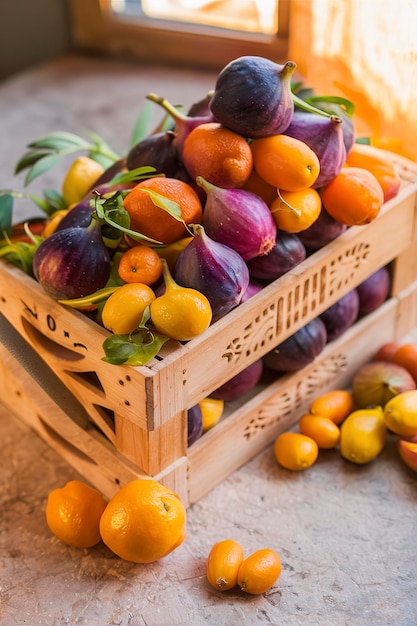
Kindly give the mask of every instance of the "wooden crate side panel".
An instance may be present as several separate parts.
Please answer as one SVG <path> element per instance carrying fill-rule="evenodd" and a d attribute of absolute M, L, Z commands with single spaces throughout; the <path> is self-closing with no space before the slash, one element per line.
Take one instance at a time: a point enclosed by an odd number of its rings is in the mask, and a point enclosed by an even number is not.
<path fill-rule="evenodd" d="M 284 377 L 272 384 L 226 418 L 194 444 L 189 451 L 189 499 L 191 503 L 195 502 L 223 480 L 232 472 L 245 463 L 273 441 L 283 431 L 291 428 L 308 408 L 313 398 L 330 389 L 349 387 L 353 375 L 360 365 L 369 360 L 379 345 L 396 337 L 397 301 L 393 299 L 381 307 L 377 313 L 360 321 L 335 342 L 330 343 L 319 357 L 311 365 L 296 373 Z"/>
<path fill-rule="evenodd" d="M 105 411 L 122 411 L 126 417 L 144 428 L 153 428 L 154 413 L 152 403 L 153 392 L 152 385 L 153 373 L 146 368 L 135 368 L 124 366 L 116 366 L 103 362 L 102 343 L 109 333 L 96 323 L 78 312 L 65 308 L 48 297 L 38 283 L 16 268 L 0 261 L 0 312 L 42 358 L 71 391 L 86 407 L 93 419 L 101 424 Z"/>
<path fill-rule="evenodd" d="M 399 340 L 411 330 L 417 327 L 417 280 L 411 285 L 410 285 L 402 292 L 397 297 L 398 305 L 397 309 L 396 332 L 396 340 Z"/>
<path fill-rule="evenodd" d="M 350 228 L 344 235 L 315 254 L 272 284 L 264 288 L 261 292 L 217 322 L 209 331 L 181 348 L 177 354 L 184 352 L 186 405 L 191 406 L 253 362 L 265 354 L 331 305 L 375 271 L 390 262 L 410 245 L 412 233 L 409 226 L 414 216 L 414 194 L 405 194 L 395 205 L 385 211 L 370 226 Z M 160 363 L 161 376 L 166 375 L 167 368 L 175 366 L 175 358 Z M 385 244 L 386 232 L 390 232 L 389 245 Z"/>

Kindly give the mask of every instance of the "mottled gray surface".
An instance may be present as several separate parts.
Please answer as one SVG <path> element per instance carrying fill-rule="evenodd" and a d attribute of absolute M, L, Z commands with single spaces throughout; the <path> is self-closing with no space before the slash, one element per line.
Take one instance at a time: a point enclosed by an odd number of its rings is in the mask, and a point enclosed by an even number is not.
<path fill-rule="evenodd" d="M 400 463 L 392 438 L 379 459 L 361 468 L 344 462 L 337 451 L 322 452 L 316 464 L 304 473 L 291 473 L 277 467 L 271 446 L 238 471 L 188 511 L 188 538 L 179 549 L 157 564 L 137 565 L 119 560 L 102 545 L 86 551 L 68 547 L 52 536 L 46 525 L 44 513 L 48 492 L 79 476 L 33 432 L 0 407 L 0 625 L 81 625 L 200 626 L 270 624 L 321 626 L 410 626 L 417 623 L 417 475 Z M 0 188 L 17 186 L 12 171 L 27 142 L 49 131 L 62 129 L 80 133 L 87 127 L 101 134 L 117 149 L 123 151 L 146 92 L 155 91 L 177 103 L 189 104 L 212 87 L 213 76 L 188 72 L 178 73 L 75 57 L 37 69 L 0 85 Z M 273 547 L 280 554 L 283 566 L 281 578 L 267 594 L 252 597 L 235 590 L 221 594 L 210 587 L 205 578 L 205 562 L 212 544 L 224 538 L 235 538 L 248 553 L 262 547 Z M 62 164 L 43 177 L 32 189 L 56 186 L 65 168 Z M 19 203 L 19 216 L 26 217 L 33 209 L 26 203 Z"/>

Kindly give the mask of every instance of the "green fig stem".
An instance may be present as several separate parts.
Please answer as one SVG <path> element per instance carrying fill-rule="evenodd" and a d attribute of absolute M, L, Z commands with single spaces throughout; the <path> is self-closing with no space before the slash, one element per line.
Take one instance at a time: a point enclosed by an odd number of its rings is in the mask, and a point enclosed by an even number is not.
<path fill-rule="evenodd" d="M 148 93 L 146 98 L 155 103 L 163 107 L 167 113 L 169 113 L 174 120 L 186 120 L 189 118 L 181 112 L 165 98 L 157 95 L 153 93 Z"/>
<path fill-rule="evenodd" d="M 165 284 L 166 291 L 174 289 L 180 289 L 181 287 L 175 281 L 169 269 L 169 267 L 167 261 L 163 258 L 161 258 L 162 268 L 162 274 Z"/>
<path fill-rule="evenodd" d="M 337 118 L 333 113 L 329 113 L 325 111 L 319 109 L 308 103 L 302 99 L 292 92 L 292 99 L 295 105 L 304 110 L 308 112 L 320 115 L 329 118 Z M 342 118 L 338 118 L 340 122 L 342 122 Z"/>

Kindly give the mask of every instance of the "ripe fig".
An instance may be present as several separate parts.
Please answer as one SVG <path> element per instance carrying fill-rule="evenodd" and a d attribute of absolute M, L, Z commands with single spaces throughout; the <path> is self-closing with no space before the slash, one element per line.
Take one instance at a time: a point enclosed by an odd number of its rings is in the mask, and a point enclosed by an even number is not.
<path fill-rule="evenodd" d="M 277 346 L 263 357 L 264 364 L 271 369 L 280 372 L 287 372 L 296 371 L 312 363 L 317 356 L 321 353 L 327 342 L 327 334 L 325 325 L 320 318 L 315 318 Z"/>
<path fill-rule="evenodd" d="M 79 227 L 83 228 L 87 227 L 90 223 L 92 218 L 93 209 L 90 205 L 88 201 L 82 201 L 69 210 L 59 223 L 55 230 L 63 230 L 67 228 L 74 227 Z"/>
<path fill-rule="evenodd" d="M 346 161 L 346 151 L 342 127 L 343 122 L 341 117 L 335 116 L 326 117 L 305 111 L 296 110 L 293 115 L 291 122 L 283 134 L 293 137 L 302 141 L 308 145 L 318 157 L 320 164 L 320 172 L 318 177 L 311 187 L 318 189 L 328 183 L 339 173 Z"/>
<path fill-rule="evenodd" d="M 174 277 L 177 283 L 185 287 L 193 288 L 204 294 L 210 303 L 213 315 L 213 321 L 217 320 L 239 304 L 249 284 L 249 271 L 242 257 L 235 251 L 229 247 L 212 239 L 206 234 L 203 226 L 199 224 L 193 226 L 194 238 L 184 249 L 180 254 L 176 262 L 174 270 Z"/>
<path fill-rule="evenodd" d="M 328 213 L 322 205 L 320 214 L 316 221 L 309 227 L 305 230 L 297 234 L 308 251 L 315 251 L 323 247 L 341 235 L 347 230 L 347 226 L 337 221 L 332 217 Z"/>
<path fill-rule="evenodd" d="M 294 106 L 291 90 L 291 78 L 296 66 L 294 62 L 288 61 L 283 66 L 265 58 L 256 56 L 242 56 L 230 62 L 222 69 L 217 78 L 214 92 L 210 105 L 210 109 L 216 120 L 228 128 L 248 138 L 257 138 L 282 133 L 288 126 L 294 113 Z"/>
<path fill-rule="evenodd" d="M 255 257 L 267 255 L 274 246 L 276 237 L 276 227 L 270 210 L 266 203 L 254 193 L 241 189 L 223 189 L 210 183 L 200 176 L 197 176 L 196 183 L 204 189 L 207 195 L 203 216 L 203 224 L 205 231 L 209 237 L 234 249 L 246 261 Z"/>
<path fill-rule="evenodd" d="M 279 230 L 278 229 L 275 244 L 271 251 L 266 255 L 257 257 L 247 261 L 250 277 L 260 280 L 269 282 L 275 280 L 306 259 L 306 251 L 304 246 L 298 235 Z"/>
<path fill-rule="evenodd" d="M 323 312 L 320 317 L 326 326 L 328 341 L 333 341 L 342 335 L 357 319 L 359 312 L 359 296 L 357 290 L 353 289 Z"/>
<path fill-rule="evenodd" d="M 168 177 L 175 177 L 180 164 L 179 164 L 177 152 L 173 143 L 175 136 L 172 131 L 161 131 L 161 132 L 150 135 L 140 141 L 131 148 L 126 158 L 126 162 L 128 170 L 132 170 L 144 166 L 150 166 L 155 168 L 157 174 L 164 174 Z"/>
<path fill-rule="evenodd" d="M 203 425 L 202 412 L 199 404 L 197 404 L 187 410 L 187 427 L 188 425 L 187 442 L 188 446 L 191 446 L 196 440 L 200 438 L 203 433 Z"/>
<path fill-rule="evenodd" d="M 232 401 L 237 399 L 255 387 L 260 380 L 263 372 L 263 363 L 262 359 L 258 359 L 228 381 L 214 391 L 210 396 L 213 398 L 228 401 Z"/>
<path fill-rule="evenodd" d="M 357 372 L 354 377 L 352 384 L 352 392 L 354 397 L 355 403 L 358 408 L 365 408 L 375 406 L 379 406 L 384 407 L 389 400 L 400 393 L 416 389 L 416 384 L 412 376 L 406 369 L 399 365 L 392 363 L 381 361 L 373 361 L 363 365 Z"/>
<path fill-rule="evenodd" d="M 33 271 L 35 277 L 49 295 L 56 300 L 79 298 L 89 295 L 104 287 L 109 279 L 111 268 L 111 260 L 107 249 L 102 240 L 100 225 L 96 219 L 91 219 L 88 227 L 72 227 L 57 231 L 43 241 L 36 250 L 33 260 Z"/>
<path fill-rule="evenodd" d="M 359 296 L 359 314 L 362 315 L 368 314 L 372 312 L 382 305 L 389 296 L 391 280 L 388 268 L 385 266 L 375 272 L 366 279 L 356 288 Z"/>

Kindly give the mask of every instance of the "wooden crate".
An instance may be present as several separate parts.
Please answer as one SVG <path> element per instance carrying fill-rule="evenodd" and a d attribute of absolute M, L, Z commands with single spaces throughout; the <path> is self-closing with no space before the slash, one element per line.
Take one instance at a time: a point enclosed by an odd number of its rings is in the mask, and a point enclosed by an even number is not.
<path fill-rule="evenodd" d="M 393 155 L 403 181 L 399 195 L 385 204 L 378 218 L 366 227 L 354 227 L 217 322 L 199 337 L 183 345 L 173 341 L 167 343 L 156 358 L 145 367 L 116 366 L 103 362 L 102 344 L 108 332 L 79 312 L 64 307 L 51 300 L 34 280 L 6 262 L 0 262 L 0 355 L 3 373 L 0 385 L 3 400 L 108 497 L 133 476 L 144 475 L 157 478 L 180 493 L 187 504 L 194 502 L 231 472 L 253 456 L 298 418 L 298 411 L 317 393 L 347 383 L 357 364 L 368 359 L 375 344 L 402 336 L 415 325 L 415 318 L 406 311 L 415 310 L 417 269 L 415 260 L 416 232 L 417 165 Z M 392 298 L 379 310 L 356 325 L 338 341 L 332 342 L 310 367 L 276 381 L 229 406 L 226 418 L 187 450 L 187 409 L 288 337 L 339 299 L 379 268 L 389 263 L 392 269 Z"/>

